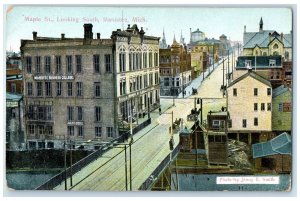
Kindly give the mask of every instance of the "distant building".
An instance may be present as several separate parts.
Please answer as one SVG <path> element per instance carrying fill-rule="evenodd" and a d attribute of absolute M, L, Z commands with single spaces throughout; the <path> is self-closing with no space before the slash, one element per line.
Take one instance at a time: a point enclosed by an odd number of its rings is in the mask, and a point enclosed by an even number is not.
<path fill-rule="evenodd" d="M 275 88 L 283 84 L 284 82 L 282 60 L 281 56 L 241 56 L 239 57 L 238 57 L 235 70 L 233 74 L 233 79 L 237 79 L 238 78 L 244 74 L 246 74 L 250 68 L 255 72 L 258 74 L 271 82 L 273 88 Z"/>
<path fill-rule="evenodd" d="M 220 43 L 218 50 L 218 54 L 221 56 L 227 56 L 228 54 L 229 52 L 229 54 L 232 53 L 232 49 L 231 42 L 232 41 L 228 40 L 226 35 L 223 34 L 219 37 Z"/>
<path fill-rule="evenodd" d="M 144 31 L 135 25 L 124 30 L 118 29 L 112 32 L 111 39 L 100 39 L 100 33 L 96 33 L 96 39 L 92 30 L 93 24 L 84 24 L 84 38 L 68 38 L 62 33 L 60 38 L 38 37 L 37 32 L 33 32 L 33 40 L 21 40 L 21 51 L 24 68 L 23 74 L 24 88 L 25 120 L 27 140 L 29 149 L 62 148 L 64 139 L 72 140 L 79 143 L 91 140 L 95 142 L 112 140 L 120 136 L 120 125 L 129 122 L 129 117 L 133 115 L 136 120 L 140 114 L 158 107 L 159 103 L 159 37 L 146 36 Z M 93 147 L 92 143 L 86 146 Z"/>
<path fill-rule="evenodd" d="M 203 45 L 196 45 L 192 47 L 191 53 L 191 57 L 192 75 L 192 79 L 193 79 L 199 76 L 200 74 L 201 73 L 206 70 L 209 64 L 209 51 L 208 53 L 209 46 Z"/>
<path fill-rule="evenodd" d="M 283 83 L 285 86 L 292 87 L 292 61 L 284 61 L 282 64 L 282 77 Z"/>
<path fill-rule="evenodd" d="M 163 36 L 160 42 L 159 43 L 159 49 L 167 49 L 168 47 L 167 42 L 166 44 L 166 39 L 164 29 L 163 32 Z"/>
<path fill-rule="evenodd" d="M 192 44 L 205 39 L 206 38 L 205 33 L 199 30 L 199 28 L 195 31 L 192 32 L 190 27 L 190 43 Z"/>
<path fill-rule="evenodd" d="M 272 92 L 271 83 L 267 80 L 256 73 L 252 70 L 249 70 L 247 73 L 236 79 L 230 83 L 227 89 L 228 107 L 229 116 L 228 129 L 228 134 L 229 138 L 235 139 L 251 144 L 256 142 L 260 142 L 269 138 L 272 133 Z"/>
<path fill-rule="evenodd" d="M 286 87 L 282 85 L 273 90 L 272 97 L 272 128 L 273 132 L 277 133 L 286 132 L 291 132 L 292 126 L 292 95 L 291 88 Z"/>
<path fill-rule="evenodd" d="M 160 55 L 160 91 L 162 96 L 176 96 L 183 91 L 185 87 L 189 85 L 192 80 L 191 61 L 191 55 L 187 52 L 186 48 L 178 43 L 174 36 L 173 44 L 167 49 L 159 49 Z"/>
<path fill-rule="evenodd" d="M 11 55 L 7 55 L 6 60 L 6 92 L 8 92 L 16 94 L 22 94 L 23 92 L 22 70 L 21 58 L 18 54 L 14 53 L 9 54 Z"/>
<path fill-rule="evenodd" d="M 243 43 L 243 55 L 246 56 L 272 56 L 281 55 L 284 59 L 284 61 L 291 61 L 292 59 L 292 32 L 287 34 L 282 34 L 284 33 L 279 34 L 274 30 L 264 30 L 263 27 L 263 21 L 261 17 L 259 24 L 259 28 L 258 32 L 246 32 L 246 26 L 244 26 Z"/>

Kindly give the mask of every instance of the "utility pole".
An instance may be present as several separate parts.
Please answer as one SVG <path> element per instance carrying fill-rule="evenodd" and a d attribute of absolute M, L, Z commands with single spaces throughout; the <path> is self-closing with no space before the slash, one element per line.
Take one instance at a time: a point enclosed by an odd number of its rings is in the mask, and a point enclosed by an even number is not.
<path fill-rule="evenodd" d="M 66 148 L 66 136 L 64 136 L 64 162 L 65 176 L 65 190 L 67 190 L 67 166 L 66 161 L 67 157 Z"/>
<path fill-rule="evenodd" d="M 125 180 L 126 192 L 128 190 L 128 186 L 127 175 L 127 153 L 126 148 L 127 148 L 125 143 L 124 147 L 125 155 Z"/>
<path fill-rule="evenodd" d="M 73 174 L 72 169 L 72 153 L 73 145 L 71 139 L 70 141 L 70 147 L 71 145 L 70 150 L 70 186 L 72 187 L 73 186 L 72 177 L 72 172 Z"/>
<path fill-rule="evenodd" d="M 225 71 L 224 59 L 223 60 L 223 82 L 222 89 L 224 86 L 224 69 Z"/>
<path fill-rule="evenodd" d="M 227 51 L 228 55 L 226 56 L 228 56 L 228 60 L 227 71 L 227 85 L 226 86 L 230 85 L 229 84 L 229 70 L 230 66 L 229 61 L 229 47 Z"/>
<path fill-rule="evenodd" d="M 200 101 L 201 115 L 201 126 L 203 123 L 203 112 L 202 103 L 202 99 L 201 97 Z"/>
<path fill-rule="evenodd" d="M 150 119 L 150 98 L 148 96 L 148 119 Z"/>

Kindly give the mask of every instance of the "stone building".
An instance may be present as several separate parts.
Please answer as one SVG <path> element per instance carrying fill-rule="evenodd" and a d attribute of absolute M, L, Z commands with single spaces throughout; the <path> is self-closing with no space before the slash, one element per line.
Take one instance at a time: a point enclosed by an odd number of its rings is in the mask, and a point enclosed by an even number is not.
<path fill-rule="evenodd" d="M 274 30 L 264 30 L 263 27 L 263 21 L 261 17 L 259 24 L 259 28 L 258 32 L 246 32 L 246 26 L 244 26 L 243 43 L 243 55 L 246 56 L 272 56 L 281 55 L 284 59 L 284 61 L 291 61 L 292 59 L 292 32 L 287 34 L 282 34 L 284 33 L 279 34 Z"/>
<path fill-rule="evenodd" d="M 191 59 L 191 54 L 187 52 L 187 48 L 177 42 L 174 36 L 173 44 L 167 49 L 160 49 L 160 61 L 159 59 L 160 65 L 160 94 L 163 96 L 176 96 L 182 92 L 184 88 L 188 86 L 192 80 Z"/>
<path fill-rule="evenodd" d="M 84 38 L 68 38 L 62 33 L 60 38 L 38 37 L 37 32 L 33 32 L 33 40 L 21 40 L 21 51 L 24 68 L 23 72 L 26 136 L 29 148 L 61 148 L 65 138 L 81 143 L 90 140 L 95 142 L 111 140 L 119 136 L 118 122 L 120 117 L 126 121 L 131 113 L 145 110 L 148 106 L 148 101 L 153 104 L 159 101 L 158 46 L 159 38 L 155 37 L 145 36 L 143 29 L 139 30 L 135 24 L 124 31 L 113 31 L 110 39 L 101 39 L 98 32 L 95 39 L 91 24 L 84 24 Z"/>

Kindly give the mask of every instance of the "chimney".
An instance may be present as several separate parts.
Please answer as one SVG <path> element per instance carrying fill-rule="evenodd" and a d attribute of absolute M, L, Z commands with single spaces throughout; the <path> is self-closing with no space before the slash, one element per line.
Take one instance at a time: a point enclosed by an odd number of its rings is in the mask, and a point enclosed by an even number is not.
<path fill-rule="evenodd" d="M 246 33 L 246 25 L 244 25 L 244 33 Z"/>
<path fill-rule="evenodd" d="M 283 33 L 281 32 L 280 36 L 280 40 L 283 41 Z"/>
<path fill-rule="evenodd" d="M 269 33 L 269 42 L 271 42 L 271 33 Z"/>
<path fill-rule="evenodd" d="M 61 39 L 65 39 L 65 34 L 63 32 L 61 35 Z"/>
<path fill-rule="evenodd" d="M 33 31 L 35 32 L 32 32 L 33 36 L 33 40 L 36 40 L 37 38 L 37 32 Z"/>
<path fill-rule="evenodd" d="M 97 39 L 100 39 L 100 33 L 97 33 Z"/>
<path fill-rule="evenodd" d="M 92 29 L 93 25 L 91 24 L 84 24 L 84 39 L 93 39 L 93 34 Z"/>

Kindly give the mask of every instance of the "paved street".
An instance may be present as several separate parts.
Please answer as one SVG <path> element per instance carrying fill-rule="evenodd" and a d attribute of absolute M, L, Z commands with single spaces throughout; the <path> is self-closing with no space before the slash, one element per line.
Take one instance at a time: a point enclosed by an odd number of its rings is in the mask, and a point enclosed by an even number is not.
<path fill-rule="evenodd" d="M 222 106 L 226 106 L 226 101 L 222 94 L 220 87 L 222 84 L 222 79 L 223 75 L 222 64 L 220 64 L 202 84 L 198 90 L 198 95 L 191 96 L 187 99 L 175 99 L 175 107 L 171 107 L 173 102 L 172 98 L 170 99 L 161 99 L 162 110 L 166 114 L 159 115 L 157 110 L 151 113 L 152 123 L 134 136 L 134 141 L 132 145 L 132 188 L 135 192 L 151 174 L 164 158 L 170 154 L 169 145 L 170 134 L 169 133 L 169 127 L 171 124 L 171 117 L 170 113 L 174 111 L 174 120 L 177 118 L 184 118 L 184 123 L 187 122 L 186 118 L 190 111 L 194 106 L 194 98 L 219 98 L 217 99 L 206 99 L 203 101 L 204 119 L 206 119 L 207 112 L 210 110 L 219 110 Z M 73 186 L 72 190 L 109 191 L 115 191 L 126 190 L 125 179 L 125 157 L 124 146 L 120 145 L 108 151 L 101 157 L 84 168 L 73 176 Z M 129 188 L 129 148 L 127 148 L 127 172 L 128 190 Z M 180 142 L 178 133 L 174 135 L 174 141 L 176 145 Z M 64 190 L 64 182 L 55 188 L 55 190 Z M 68 190 L 70 182 L 68 179 Z"/>

